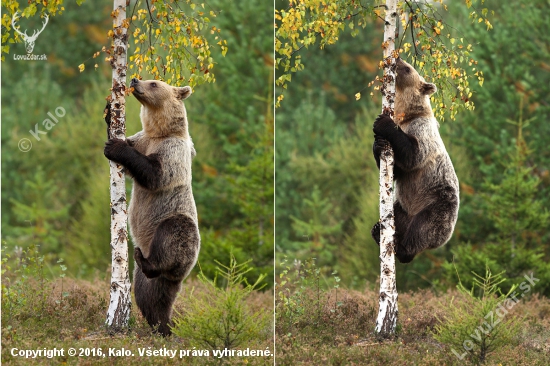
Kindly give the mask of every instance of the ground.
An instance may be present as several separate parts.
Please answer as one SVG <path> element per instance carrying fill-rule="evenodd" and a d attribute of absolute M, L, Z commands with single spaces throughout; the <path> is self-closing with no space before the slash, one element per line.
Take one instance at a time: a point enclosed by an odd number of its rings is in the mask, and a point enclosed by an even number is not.
<path fill-rule="evenodd" d="M 324 291 L 313 287 L 294 289 L 299 295 L 285 298 L 280 295 L 285 293 L 285 284 L 277 293 L 277 322 L 276 327 L 277 365 L 463 365 L 469 363 L 456 357 L 448 347 L 436 341 L 432 333 L 437 322 L 447 314 L 448 303 L 462 295 L 455 290 L 437 294 L 430 290 L 422 290 L 412 293 L 399 294 L 399 315 L 397 335 L 394 339 L 379 340 L 373 333 L 378 307 L 378 293 L 371 288 L 361 292 L 339 288 Z M 520 333 L 512 343 L 490 354 L 487 359 L 487 365 L 550 365 L 550 300 L 536 295 L 520 301 L 506 317 L 516 317 L 523 322 Z"/>
<path fill-rule="evenodd" d="M 105 321 L 109 296 L 109 282 L 105 279 L 91 281 L 75 280 L 64 278 L 52 282 L 33 279 L 27 280 L 25 288 L 9 301 L 5 295 L 2 302 L 2 364 L 9 365 L 56 364 L 83 365 L 137 365 L 152 364 L 156 365 L 187 364 L 197 365 L 226 364 L 271 365 L 274 357 L 238 357 L 224 358 L 220 361 L 214 357 L 185 356 L 180 359 L 180 350 L 198 351 L 187 340 L 176 336 L 166 338 L 151 334 L 151 329 L 133 302 L 130 322 L 131 330 L 124 334 L 109 335 L 103 326 Z M 246 302 L 254 309 L 265 309 L 269 312 L 273 307 L 273 299 L 272 290 L 261 292 L 253 292 Z M 22 350 L 64 349 L 64 356 L 31 358 L 15 357 L 11 354 L 14 348 Z M 236 349 L 273 350 L 272 329 L 264 338 L 246 344 Z M 189 291 L 193 288 L 196 294 L 204 290 L 204 284 L 195 279 L 185 280 L 183 287 Z M 178 350 L 174 358 L 162 354 L 139 357 L 139 349 L 146 351 Z M 183 297 L 178 297 L 174 310 L 185 311 L 185 302 Z M 67 355 L 69 348 L 73 348 L 85 355 L 80 357 Z M 133 353 L 134 356 L 116 356 L 126 352 Z M 93 356 L 100 349 L 105 356 Z M 6 284 L 10 281 L 4 275 L 2 284 Z M 18 289 L 12 286 L 12 290 Z"/>

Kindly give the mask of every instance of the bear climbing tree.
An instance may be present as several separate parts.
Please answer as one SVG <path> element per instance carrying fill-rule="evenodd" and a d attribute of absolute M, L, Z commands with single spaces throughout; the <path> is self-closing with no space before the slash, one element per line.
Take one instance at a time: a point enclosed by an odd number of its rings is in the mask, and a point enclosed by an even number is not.
<path fill-rule="evenodd" d="M 461 111 L 474 109 L 469 84 L 471 79 L 477 79 L 481 85 L 484 79 L 482 71 L 476 69 L 477 62 L 472 57 L 473 46 L 453 33 L 453 28 L 443 22 L 442 12 L 447 10 L 447 5 L 442 2 L 427 2 L 399 1 L 399 8 L 396 0 L 377 0 L 366 5 L 354 0 L 329 3 L 321 0 L 291 0 L 288 7 L 275 11 L 276 28 L 275 40 L 278 95 L 276 101 L 276 107 L 283 102 L 285 90 L 292 79 L 292 74 L 304 70 L 300 51 L 312 45 L 319 45 L 321 49 L 339 41 L 341 33 L 349 30 L 352 36 L 361 35 L 361 29 L 374 19 L 384 19 L 385 35 L 383 44 L 385 60 L 381 63 L 385 71 L 381 89 L 384 94 L 384 111 L 391 115 L 391 106 L 395 93 L 395 75 L 393 70 L 396 54 L 394 47 L 398 17 L 403 28 L 400 52 L 416 60 L 427 80 L 442 86 L 438 93 L 432 96 L 432 101 L 436 107 L 433 114 L 442 121 L 446 115 L 452 119 Z M 379 226 L 383 226 L 383 242 L 380 247 L 382 276 L 381 280 L 380 309 L 376 330 L 380 333 L 394 332 L 397 316 L 397 293 L 395 287 L 394 257 L 392 248 L 387 248 L 394 224 L 383 220 Z M 384 162 L 381 171 L 382 215 L 392 220 L 392 177 L 385 172 L 388 164 Z M 487 8 L 477 9 L 478 0 L 464 0 L 472 22 L 484 22 L 489 30 L 492 26 L 487 17 L 490 13 Z M 392 152 L 383 153 L 383 160 L 387 160 Z M 356 101 L 361 99 L 361 92 L 355 94 Z M 369 86 L 380 80 L 378 76 Z"/>
<path fill-rule="evenodd" d="M 208 13 L 202 11 L 204 5 L 189 1 L 174 8 L 169 1 L 158 1 L 153 4 L 141 4 L 145 9 L 133 13 L 130 17 L 126 17 L 126 0 L 114 0 L 113 21 L 113 29 L 107 34 L 114 40 L 110 48 L 102 48 L 106 55 L 105 59 L 112 66 L 112 86 L 109 104 L 108 138 L 125 139 L 125 97 L 130 91 L 126 86 L 127 70 L 134 70 L 132 77 L 137 77 L 144 71 L 149 73 L 156 79 L 164 79 L 175 86 L 187 83 L 192 87 L 206 82 L 215 83 L 215 76 L 212 70 L 216 63 L 211 51 L 213 47 L 205 35 L 215 32 L 217 43 L 224 57 L 227 50 L 227 41 L 219 37 L 220 29 L 215 26 L 210 26 L 211 19 L 216 17 L 217 11 L 213 10 Z M 111 297 L 106 324 L 113 330 L 120 330 L 127 326 L 130 313 L 130 285 L 128 272 L 127 215 L 124 174 L 122 166 L 110 161 L 112 275 L 111 288 Z M 129 65 L 127 59 L 128 39 L 131 35 L 138 47 L 134 47 L 134 52 Z M 80 64 L 79 68 L 82 73 L 85 69 L 85 64 Z M 156 47 L 151 45 L 159 43 L 162 47 Z M 167 21 L 158 21 L 159 17 Z M 102 52 L 96 52 L 95 58 Z M 188 72 L 189 78 L 183 77 Z M 179 47 L 183 44 L 188 47 Z M 158 53 L 160 48 L 164 51 Z"/>

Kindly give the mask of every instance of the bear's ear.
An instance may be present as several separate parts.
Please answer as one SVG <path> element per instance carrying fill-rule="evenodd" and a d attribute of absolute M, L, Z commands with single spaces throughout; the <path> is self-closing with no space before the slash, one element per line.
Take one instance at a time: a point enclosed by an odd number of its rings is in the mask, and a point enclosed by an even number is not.
<path fill-rule="evenodd" d="M 186 86 L 184 87 L 177 87 L 173 88 L 175 89 L 176 98 L 183 101 L 184 100 L 188 98 L 192 93 L 192 90 L 190 86 Z"/>
<path fill-rule="evenodd" d="M 437 88 L 435 84 L 431 83 L 422 82 L 422 84 L 420 88 L 420 92 L 424 95 L 430 95 L 436 92 L 437 90 Z"/>

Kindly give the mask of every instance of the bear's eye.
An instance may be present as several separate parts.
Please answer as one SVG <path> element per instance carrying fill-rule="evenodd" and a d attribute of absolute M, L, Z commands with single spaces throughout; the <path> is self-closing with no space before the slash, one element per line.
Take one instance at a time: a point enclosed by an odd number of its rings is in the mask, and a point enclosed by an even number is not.
<path fill-rule="evenodd" d="M 411 68 L 409 67 L 408 66 L 405 70 L 405 71 L 407 74 L 411 72 Z"/>
<path fill-rule="evenodd" d="M 152 83 L 151 86 L 153 87 L 157 87 L 157 84 L 156 83 Z"/>

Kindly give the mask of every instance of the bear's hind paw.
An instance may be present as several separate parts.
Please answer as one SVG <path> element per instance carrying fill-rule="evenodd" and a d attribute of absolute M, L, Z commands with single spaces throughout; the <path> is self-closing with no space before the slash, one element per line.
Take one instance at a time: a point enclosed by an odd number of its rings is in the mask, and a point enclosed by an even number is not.
<path fill-rule="evenodd" d="M 380 236 L 381 226 L 380 222 L 377 222 L 373 227 L 371 230 L 371 235 L 377 244 L 380 245 Z"/>

